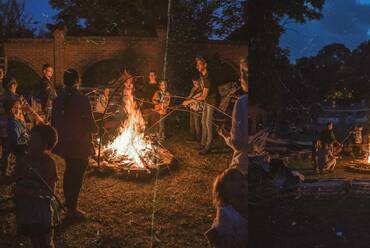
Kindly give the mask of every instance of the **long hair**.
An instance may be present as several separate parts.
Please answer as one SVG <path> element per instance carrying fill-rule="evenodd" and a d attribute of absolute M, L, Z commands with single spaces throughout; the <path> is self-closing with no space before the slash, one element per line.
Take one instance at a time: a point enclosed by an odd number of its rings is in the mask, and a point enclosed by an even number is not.
<path fill-rule="evenodd" d="M 65 86 L 65 93 L 63 101 L 63 111 L 65 111 L 69 108 L 71 96 L 72 96 L 73 89 L 78 85 L 80 79 L 79 74 L 76 70 L 72 69 L 67 69 L 64 73 L 63 77 L 63 81 Z"/>
<path fill-rule="evenodd" d="M 229 168 L 231 169 L 227 169 L 219 175 L 216 178 L 213 184 L 213 202 L 215 207 L 217 208 L 231 203 L 231 198 L 229 190 L 227 185 L 234 180 L 239 177 L 243 178 L 243 175 L 238 169 L 234 168 Z"/>

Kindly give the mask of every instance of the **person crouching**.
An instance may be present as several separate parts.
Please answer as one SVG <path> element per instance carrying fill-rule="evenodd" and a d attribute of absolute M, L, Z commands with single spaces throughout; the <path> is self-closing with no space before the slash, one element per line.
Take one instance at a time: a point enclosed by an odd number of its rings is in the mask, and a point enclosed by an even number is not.
<path fill-rule="evenodd" d="M 334 150 L 333 145 L 325 144 L 320 149 L 318 153 L 318 161 L 319 171 L 322 172 L 330 172 L 328 173 L 334 172 L 334 167 L 335 169 L 337 157 L 334 154 Z"/>

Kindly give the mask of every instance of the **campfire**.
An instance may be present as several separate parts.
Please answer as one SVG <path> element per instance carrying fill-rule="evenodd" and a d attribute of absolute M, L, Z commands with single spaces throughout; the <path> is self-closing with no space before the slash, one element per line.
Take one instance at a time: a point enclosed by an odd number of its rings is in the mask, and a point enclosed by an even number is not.
<path fill-rule="evenodd" d="M 126 115 L 125 120 L 121 126 L 117 136 L 110 142 L 107 145 L 103 146 L 101 156 L 103 160 L 102 167 L 109 168 L 119 172 L 149 174 L 154 170 L 164 166 L 167 167 L 172 164 L 173 156 L 169 151 L 158 144 L 155 143 L 155 139 L 151 136 L 145 134 L 145 122 L 139 107 L 133 95 L 134 85 L 134 79 L 128 74 L 125 75 L 123 94 L 123 110 Z"/>
<path fill-rule="evenodd" d="M 370 174 L 370 148 L 369 146 L 368 150 L 365 155 L 363 159 L 359 159 L 352 161 L 351 160 L 351 165 L 347 168 L 350 170 L 356 172 Z"/>

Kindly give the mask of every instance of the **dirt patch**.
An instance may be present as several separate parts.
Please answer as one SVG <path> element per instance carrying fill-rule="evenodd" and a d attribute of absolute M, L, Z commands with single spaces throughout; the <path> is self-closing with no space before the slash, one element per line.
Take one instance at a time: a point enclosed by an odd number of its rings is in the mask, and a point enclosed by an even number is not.
<path fill-rule="evenodd" d="M 157 197 L 155 203 L 154 241 L 156 247 L 207 247 L 207 242 L 203 234 L 211 225 L 215 214 L 215 210 L 211 202 L 211 186 L 216 175 L 227 167 L 231 157 L 231 151 L 223 145 L 220 140 L 216 143 L 217 148 L 215 153 L 205 156 L 198 155 L 198 144 L 184 142 L 186 135 L 178 133 L 167 140 L 165 145 L 176 157 L 179 166 L 168 174 L 161 176 L 157 182 Z M 61 227 L 56 233 L 55 238 L 57 247 L 149 247 L 151 238 L 153 205 L 153 191 L 155 187 L 155 179 L 143 181 L 127 181 L 107 176 L 98 176 L 93 173 L 87 173 L 80 198 L 80 207 L 89 214 L 89 219 L 82 222 L 65 221 Z M 21 247 L 21 243 L 25 246 L 24 239 L 16 235 L 15 217 L 13 202 L 0 203 L 0 247 Z M 11 187 L 0 187 L 1 196 L 11 195 Z M 58 181 L 57 194 L 63 199 L 61 180 Z M 59 167 L 59 175 L 62 179 L 63 168 L 62 163 Z"/>

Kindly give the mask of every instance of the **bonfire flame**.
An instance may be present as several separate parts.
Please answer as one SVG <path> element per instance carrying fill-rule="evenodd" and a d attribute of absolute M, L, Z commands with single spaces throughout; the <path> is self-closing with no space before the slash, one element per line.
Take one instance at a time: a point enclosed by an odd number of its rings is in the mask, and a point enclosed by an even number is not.
<path fill-rule="evenodd" d="M 124 158 L 121 163 L 128 164 L 135 164 L 136 167 L 145 168 L 150 163 L 149 154 L 152 149 L 152 146 L 150 140 L 144 138 L 145 123 L 140 110 L 135 101 L 133 96 L 134 80 L 126 71 L 121 78 L 125 79 L 123 94 L 123 109 L 127 116 L 127 117 L 120 129 L 119 135 L 109 144 L 104 148 L 113 152 L 111 155 L 117 158 Z"/>

